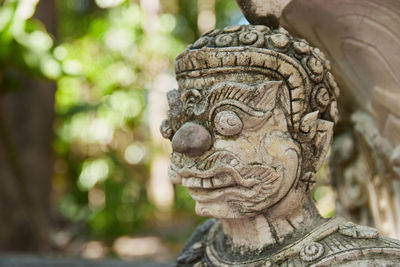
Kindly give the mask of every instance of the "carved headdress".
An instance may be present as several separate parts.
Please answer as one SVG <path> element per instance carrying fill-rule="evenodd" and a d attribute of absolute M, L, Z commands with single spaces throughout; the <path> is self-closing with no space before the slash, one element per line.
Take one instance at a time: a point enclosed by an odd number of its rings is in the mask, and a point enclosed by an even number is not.
<path fill-rule="evenodd" d="M 289 117 L 287 121 L 293 137 L 300 142 L 308 140 L 312 138 L 306 115 L 317 111 L 319 118 L 337 123 L 338 117 L 336 100 L 339 95 L 339 89 L 330 71 L 330 63 L 319 49 L 311 47 L 305 40 L 294 38 L 283 28 L 272 30 L 266 26 L 237 25 L 211 31 L 205 34 L 197 41 L 177 57 L 175 68 L 178 80 L 184 77 L 199 77 L 213 73 L 252 72 L 265 74 L 269 79 L 284 81 L 289 91 L 289 105 L 287 109 Z"/>

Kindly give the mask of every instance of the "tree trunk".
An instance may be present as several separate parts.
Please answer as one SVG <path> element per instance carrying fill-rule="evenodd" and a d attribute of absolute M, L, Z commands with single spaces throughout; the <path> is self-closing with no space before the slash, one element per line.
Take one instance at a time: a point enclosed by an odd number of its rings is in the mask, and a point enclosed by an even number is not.
<path fill-rule="evenodd" d="M 54 99 L 55 83 L 40 80 L 18 73 L 19 86 L 17 90 L 0 95 L 0 216 L 0 251 L 41 251 L 47 247 L 50 212 L 49 200 L 50 186 L 50 181 L 52 170 L 52 154 L 51 150 L 52 136 L 52 125 L 54 109 Z M 55 5 L 53 0 L 41 0 L 37 8 L 36 18 L 44 23 L 51 34 L 55 35 Z"/>

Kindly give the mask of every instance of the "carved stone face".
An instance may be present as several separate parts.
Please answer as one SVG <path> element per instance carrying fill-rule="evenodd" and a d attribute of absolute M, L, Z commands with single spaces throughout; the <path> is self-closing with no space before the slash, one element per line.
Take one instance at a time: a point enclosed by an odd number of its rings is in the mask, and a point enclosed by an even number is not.
<path fill-rule="evenodd" d="M 272 30 L 265 26 L 241 25 L 208 32 L 176 58 L 175 67 L 179 88 L 168 93 L 169 108 L 168 118 L 160 128 L 163 136 L 172 140 L 173 152 L 171 156 L 170 176 L 175 183 L 182 183 L 196 201 L 196 211 L 199 215 L 233 219 L 253 216 L 262 213 L 279 202 L 285 205 L 300 207 L 302 201 L 297 201 L 308 193 L 315 182 L 314 175 L 322 165 L 331 142 L 334 122 L 338 120 L 336 99 L 339 95 L 339 89 L 329 69 L 330 65 L 321 51 L 312 47 L 304 40 L 291 37 L 283 28 Z"/>
<path fill-rule="evenodd" d="M 171 158 L 170 175 L 176 183 L 180 183 L 188 188 L 190 194 L 196 202 L 196 211 L 198 215 L 222 218 L 241 218 L 255 215 L 271 206 L 283 198 L 295 184 L 299 174 L 300 158 L 300 145 L 291 138 L 284 113 L 279 104 L 279 98 L 286 89 L 284 83 L 277 81 L 266 81 L 266 77 L 254 75 L 241 74 L 239 80 L 237 75 L 227 75 L 222 79 L 207 77 L 198 80 L 188 79 L 180 81 L 179 93 L 186 101 L 183 105 L 183 113 L 187 114 L 179 126 L 172 139 L 173 152 Z M 195 84 L 197 89 L 192 89 Z"/>

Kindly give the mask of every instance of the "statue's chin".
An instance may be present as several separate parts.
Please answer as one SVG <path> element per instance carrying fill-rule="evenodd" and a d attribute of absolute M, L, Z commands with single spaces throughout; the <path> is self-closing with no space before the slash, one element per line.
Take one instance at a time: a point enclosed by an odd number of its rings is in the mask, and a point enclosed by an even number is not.
<path fill-rule="evenodd" d="M 241 219 L 255 216 L 260 212 L 254 212 L 244 213 L 240 211 L 240 207 L 236 207 L 231 205 L 226 202 L 222 201 L 218 202 L 202 202 L 196 201 L 195 211 L 197 215 L 204 217 L 210 217 L 222 219 Z"/>

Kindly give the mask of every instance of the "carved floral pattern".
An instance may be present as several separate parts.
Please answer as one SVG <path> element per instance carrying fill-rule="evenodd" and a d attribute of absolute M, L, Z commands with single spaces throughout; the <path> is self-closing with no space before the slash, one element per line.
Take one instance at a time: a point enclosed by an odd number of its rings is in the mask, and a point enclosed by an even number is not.
<path fill-rule="evenodd" d="M 314 261 L 321 257 L 323 255 L 324 251 L 324 246 L 317 242 L 312 242 L 308 244 L 301 250 L 300 255 L 301 259 L 306 262 L 309 262 Z"/>

